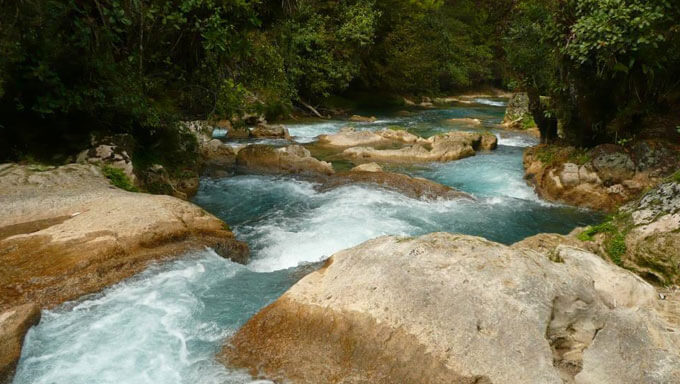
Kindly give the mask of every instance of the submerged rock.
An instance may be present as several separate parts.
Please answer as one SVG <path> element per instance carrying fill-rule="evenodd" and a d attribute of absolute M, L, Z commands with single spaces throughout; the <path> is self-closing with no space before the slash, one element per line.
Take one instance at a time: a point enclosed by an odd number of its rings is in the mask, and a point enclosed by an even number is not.
<path fill-rule="evenodd" d="M 43 172 L 35 172 L 23 166 L 10 165 L 0 170 L 0 206 L 4 207 L 0 221 L 0 311 L 30 301 L 42 307 L 50 307 L 102 289 L 142 270 L 152 261 L 174 257 L 190 250 L 213 246 L 224 256 L 241 263 L 248 260 L 248 246 L 238 241 L 225 223 L 191 203 L 167 196 L 127 192 L 112 186 L 94 166 L 72 164 Z"/>
<path fill-rule="evenodd" d="M 360 183 L 377 185 L 386 189 L 394 191 L 413 198 L 430 199 L 457 199 L 461 198 L 473 200 L 472 196 L 468 194 L 447 186 L 423 178 L 413 177 L 403 174 L 383 171 L 381 167 L 375 163 L 369 163 L 354 168 L 348 172 L 338 173 L 332 177 L 324 181 L 319 188 L 321 190 L 326 190 L 350 184 Z"/>
<path fill-rule="evenodd" d="M 18 362 L 20 357 L 24 338 L 29 329 L 40 321 L 41 314 L 40 309 L 36 305 L 31 303 L 14 307 L 1 313 L 0 314 L 0 384 L 11 383 Z"/>
<path fill-rule="evenodd" d="M 655 289 L 633 274 L 606 262 L 592 253 L 562 245 L 549 252 L 539 252 L 524 248 L 511 248 L 475 237 L 437 233 L 416 238 L 382 237 L 333 255 L 320 270 L 305 277 L 280 298 L 249 320 L 224 349 L 220 359 L 271 379 L 295 383 L 537 383 L 680 383 L 680 335 L 677 323 L 669 323 L 660 307 Z"/>
<path fill-rule="evenodd" d="M 238 151 L 237 158 L 237 168 L 242 171 L 249 172 L 276 174 L 331 175 L 334 171 L 331 164 L 312 157 L 309 151 L 303 147 L 298 145 L 292 145 L 282 148 L 276 148 L 266 145 L 250 145 Z"/>
<path fill-rule="evenodd" d="M 447 122 L 457 124 L 463 124 L 476 126 L 477 125 L 481 125 L 481 120 L 476 118 L 452 118 L 446 120 Z"/>

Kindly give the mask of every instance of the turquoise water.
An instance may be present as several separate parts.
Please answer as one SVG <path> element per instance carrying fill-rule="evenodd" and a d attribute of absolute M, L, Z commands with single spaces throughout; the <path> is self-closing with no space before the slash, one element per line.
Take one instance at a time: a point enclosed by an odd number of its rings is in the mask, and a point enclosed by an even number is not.
<path fill-rule="evenodd" d="M 477 200 L 418 200 L 376 187 L 355 184 L 320 193 L 316 184 L 287 177 L 242 175 L 230 178 L 203 180 L 195 202 L 228 222 L 241 240 L 248 242 L 252 250 L 252 261 L 247 267 L 232 263 L 207 250 L 193 253 L 180 260 L 155 266 L 141 274 L 95 295 L 43 312 L 43 321 L 29 332 L 14 383 L 74 383 L 255 383 L 247 373 L 225 368 L 213 358 L 225 340 L 263 306 L 274 300 L 319 262 L 337 251 L 384 234 L 415 235 L 438 231 L 458 232 L 482 236 L 507 244 L 540 232 L 566 233 L 575 227 L 595 222 L 598 217 L 590 212 L 543 202 L 524 181 L 521 159 L 523 147 L 535 144 L 535 139 L 519 134 L 495 130 L 493 126 L 503 115 L 503 105 L 486 105 L 499 100 L 488 100 L 486 104 L 423 111 L 407 118 L 380 114 L 375 124 L 355 124 L 358 129 L 381 129 L 394 124 L 425 135 L 470 127 L 445 122 L 447 118 L 472 117 L 483 119 L 483 130 L 491 130 L 501 137 L 499 150 L 455 162 L 402 169 L 409 173 L 428 178 L 473 194 Z M 288 125 L 292 135 L 300 142 L 312 142 L 317 135 L 336 131 L 349 123 L 342 121 Z"/>

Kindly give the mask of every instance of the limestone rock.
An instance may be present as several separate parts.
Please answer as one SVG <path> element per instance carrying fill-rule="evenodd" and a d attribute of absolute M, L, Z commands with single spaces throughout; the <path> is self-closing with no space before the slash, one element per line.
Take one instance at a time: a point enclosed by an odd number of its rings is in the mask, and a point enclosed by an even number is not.
<path fill-rule="evenodd" d="M 308 150 L 298 145 L 293 145 L 278 149 L 271 146 L 263 145 L 250 145 L 238 151 L 236 165 L 240 171 L 261 173 L 278 174 L 331 175 L 334 171 L 331 164 L 317 159 L 311 156 Z"/>
<path fill-rule="evenodd" d="M 370 146 L 394 143 L 412 144 L 427 141 L 404 130 L 398 129 L 384 129 L 380 131 L 356 131 L 350 127 L 345 127 L 337 134 L 320 135 L 318 139 L 320 144 L 325 146 L 338 147 Z"/>
<path fill-rule="evenodd" d="M 229 342 L 221 356 L 222 360 L 272 379 L 297 383 L 534 383 L 538 384 L 589 383 L 680 383 L 680 335 L 677 323 L 669 323 L 657 305 L 657 294 L 654 288 L 636 276 L 589 252 L 560 245 L 550 255 L 525 248 L 512 248 L 470 236 L 436 233 L 416 238 L 382 237 L 333 255 L 320 270 L 305 277 L 278 299 L 247 322 Z"/>
<path fill-rule="evenodd" d="M 592 164 L 599 176 L 605 184 L 610 185 L 617 184 L 634 176 L 635 172 L 635 165 L 630 155 L 625 152 L 621 147 L 614 145 L 602 145 L 597 147 L 593 150 L 591 155 L 592 159 Z"/>
<path fill-rule="evenodd" d="M 247 139 L 251 137 L 251 131 L 245 126 L 233 126 L 232 128 L 228 129 L 227 128 L 227 133 L 226 137 L 231 140 L 236 139 Z"/>
<path fill-rule="evenodd" d="M 274 125 L 260 124 L 251 131 L 252 137 L 259 138 L 273 138 L 290 139 L 290 135 L 287 128 L 282 125 Z"/>
<path fill-rule="evenodd" d="M 356 161 L 373 162 L 378 161 L 383 162 L 406 163 L 441 162 L 451 161 L 475 155 L 475 151 L 483 148 L 490 149 L 494 147 L 498 139 L 493 135 L 484 135 L 477 133 L 453 131 L 443 135 L 438 135 L 412 145 L 397 149 L 378 149 L 371 147 L 357 147 L 349 148 L 343 151 L 344 156 Z"/>
<path fill-rule="evenodd" d="M 204 171 L 207 175 L 216 177 L 228 175 L 231 172 L 235 165 L 236 159 L 236 153 L 232 147 L 223 143 L 217 139 L 213 139 L 202 145 L 200 147 L 201 160 Z"/>
<path fill-rule="evenodd" d="M 137 178 L 134 172 L 134 169 L 130 155 L 125 150 L 113 145 L 102 144 L 82 152 L 77 156 L 77 162 L 101 165 L 105 165 L 122 170 L 133 184 L 137 183 Z"/>
<path fill-rule="evenodd" d="M 447 121 L 447 122 L 455 124 L 461 124 L 477 126 L 475 125 L 481 125 L 481 120 L 474 118 L 453 118 L 445 120 Z"/>
<path fill-rule="evenodd" d="M 358 166 L 351 169 L 352 172 L 383 172 L 383 168 L 379 165 L 376 163 L 367 163 Z"/>
<path fill-rule="evenodd" d="M 403 174 L 391 172 L 384 172 L 381 167 L 374 163 L 370 163 L 355 168 L 348 172 L 339 173 L 328 179 L 323 182 L 318 189 L 322 190 L 326 190 L 350 184 L 360 183 L 377 185 L 386 189 L 394 191 L 413 198 L 433 200 L 431 199 L 466 199 L 473 200 L 474 198 L 470 195 L 452 188 L 423 178 L 413 177 Z"/>
<path fill-rule="evenodd" d="M 245 262 L 248 256 L 247 246 L 236 239 L 223 222 L 193 204 L 172 197 L 127 192 L 110 185 L 94 165 L 71 164 L 43 172 L 34 172 L 23 166 L 11 165 L 0 170 L 0 206 L 4 207 L 0 219 L 0 310 L 30 302 L 49 307 L 92 293 L 141 271 L 152 261 L 177 256 L 187 251 L 207 246 L 233 251 L 223 255 L 236 261 Z"/>
<path fill-rule="evenodd" d="M 40 321 L 41 314 L 39 308 L 34 304 L 25 304 L 10 309 L 0 313 L 0 383 L 10 383 L 15 371 L 20 356 L 24 338 L 29 329 Z"/>
<path fill-rule="evenodd" d="M 378 119 L 374 116 L 368 117 L 357 115 L 352 115 L 349 120 L 355 122 L 360 122 L 371 123 L 376 121 Z"/>

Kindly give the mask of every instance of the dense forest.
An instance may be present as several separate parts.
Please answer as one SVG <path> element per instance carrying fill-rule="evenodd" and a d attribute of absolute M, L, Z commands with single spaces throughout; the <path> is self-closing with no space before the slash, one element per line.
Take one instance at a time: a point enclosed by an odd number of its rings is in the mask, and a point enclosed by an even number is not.
<path fill-rule="evenodd" d="M 67 155 L 85 147 L 92 132 L 131 133 L 142 146 L 154 146 L 163 137 L 175 134 L 178 121 L 190 119 L 235 119 L 248 113 L 261 113 L 271 120 L 311 106 L 330 107 L 342 96 L 379 92 L 383 101 L 401 100 L 390 95 L 441 95 L 488 86 L 528 92 L 531 110 L 545 140 L 555 140 L 560 125 L 568 141 L 585 146 L 631 138 L 638 134 L 649 116 L 667 116 L 680 99 L 680 4 L 674 1 L 614 0 L 303 0 L 262 1 L 231 0 L 0 0 L 0 160 L 15 160 L 56 152 Z M 672 118 L 664 124 L 675 130 Z"/>

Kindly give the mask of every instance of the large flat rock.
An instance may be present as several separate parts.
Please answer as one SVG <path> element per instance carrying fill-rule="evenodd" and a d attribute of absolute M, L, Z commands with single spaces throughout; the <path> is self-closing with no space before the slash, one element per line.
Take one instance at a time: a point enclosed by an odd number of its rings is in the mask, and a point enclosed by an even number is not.
<path fill-rule="evenodd" d="M 95 166 L 87 165 L 70 165 L 48 170 L 3 164 L 0 168 L 0 205 L 2 212 L 0 219 L 0 311 L 30 301 L 42 307 L 50 307 L 99 290 L 130 276 L 146 267 L 149 262 L 175 256 L 192 249 L 210 246 L 223 255 L 238 261 L 246 261 L 248 253 L 247 246 L 236 240 L 224 222 L 191 203 L 173 197 L 126 192 L 110 185 Z"/>
<path fill-rule="evenodd" d="M 382 237 L 333 255 L 321 269 L 305 277 L 275 302 L 255 316 L 230 340 L 221 357 L 228 364 L 247 368 L 268 378 L 296 383 L 555 383 L 680 383 L 680 328 L 664 317 L 654 288 L 635 275 L 616 266 L 589 252 L 561 245 L 548 251 L 537 251 L 521 246 L 513 248 L 473 237 L 441 233 L 416 238 Z"/>

